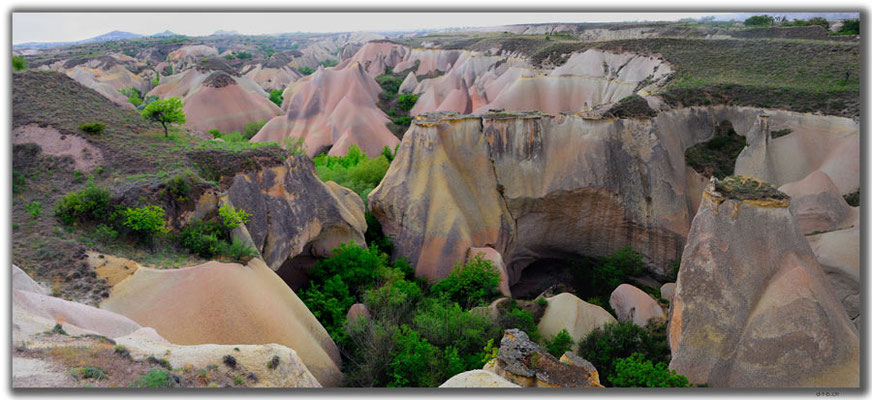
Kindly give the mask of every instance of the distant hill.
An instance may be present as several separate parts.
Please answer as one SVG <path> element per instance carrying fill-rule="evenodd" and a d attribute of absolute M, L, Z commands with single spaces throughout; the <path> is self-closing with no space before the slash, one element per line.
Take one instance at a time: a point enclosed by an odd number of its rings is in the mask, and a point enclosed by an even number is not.
<path fill-rule="evenodd" d="M 210 35 L 211 36 L 224 36 L 239 35 L 239 32 L 235 30 L 223 30 L 219 29 Z"/>
<path fill-rule="evenodd" d="M 49 48 L 86 43 L 101 42 L 119 40 L 142 38 L 143 35 L 128 32 L 118 31 L 114 31 L 100 35 L 90 38 L 78 41 L 66 42 L 30 42 L 13 45 L 13 49 L 30 48 L 44 49 Z"/>
<path fill-rule="evenodd" d="M 165 37 L 182 36 L 186 36 L 184 35 L 173 32 L 169 30 L 165 30 L 165 31 L 151 35 L 151 37 Z"/>

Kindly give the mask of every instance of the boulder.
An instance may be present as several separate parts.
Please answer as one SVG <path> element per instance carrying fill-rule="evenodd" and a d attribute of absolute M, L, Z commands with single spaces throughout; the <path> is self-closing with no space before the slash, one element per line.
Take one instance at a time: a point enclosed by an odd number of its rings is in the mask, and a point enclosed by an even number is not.
<path fill-rule="evenodd" d="M 661 298 L 671 302 L 674 297 L 676 287 L 676 283 L 670 282 L 662 285 L 660 289 L 660 296 Z"/>
<path fill-rule="evenodd" d="M 818 169 L 800 181 L 789 183 L 782 186 L 778 189 L 791 197 L 790 211 L 797 220 L 799 226 L 803 233 L 807 234 L 819 232 L 825 232 L 850 227 L 859 214 L 859 208 L 854 208 L 848 205 L 842 195 L 827 174 Z"/>
<path fill-rule="evenodd" d="M 438 387 L 443 388 L 512 388 L 520 386 L 509 381 L 492 372 L 480 369 L 465 372 L 455 375 Z"/>
<path fill-rule="evenodd" d="M 543 315 L 538 324 L 538 329 L 543 338 L 550 338 L 558 334 L 562 330 L 566 328 L 573 340 L 573 349 L 577 348 L 577 343 L 592 331 L 616 320 L 612 315 L 601 307 L 588 303 L 569 293 L 562 293 L 546 299 L 548 304 Z"/>
<path fill-rule="evenodd" d="M 621 284 L 610 294 L 609 305 L 615 310 L 618 321 L 630 321 L 641 327 L 645 327 L 652 320 L 661 319 L 665 317 L 664 313 L 658 302 L 645 292 L 629 284 Z"/>
<path fill-rule="evenodd" d="M 362 317 L 371 318 L 371 315 L 366 305 L 361 303 L 354 303 L 349 309 L 346 316 L 346 321 L 352 321 Z"/>
<path fill-rule="evenodd" d="M 494 363 L 486 368 L 492 368 L 493 372 L 511 382 L 523 387 L 561 387 L 566 388 L 601 387 L 595 368 L 584 360 L 576 356 L 566 358 L 566 362 L 562 362 L 550 354 L 543 350 L 522 331 L 517 329 L 510 329 L 505 331 L 500 343 L 500 348 Z"/>
<path fill-rule="evenodd" d="M 158 334 L 173 343 L 183 345 L 218 344 L 227 345 L 276 343 L 294 349 L 319 383 L 325 386 L 337 386 L 342 378 L 339 366 L 341 361 L 338 349 L 326 331 L 291 289 L 261 259 L 253 259 L 246 265 L 212 262 L 192 267 L 164 270 L 141 267 L 130 277 L 115 285 L 109 298 L 103 302 L 102 308 L 127 316 L 142 325 L 154 328 Z"/>
<path fill-rule="evenodd" d="M 859 337 L 839 300 L 833 295 L 824 273 L 809 245 L 789 210 L 789 198 L 769 185 L 751 178 L 729 178 L 722 182 L 715 181 L 706 188 L 701 205 L 692 225 L 683 255 L 670 317 L 668 339 L 673 353 L 669 368 L 688 377 L 691 382 L 716 387 L 859 387 Z"/>

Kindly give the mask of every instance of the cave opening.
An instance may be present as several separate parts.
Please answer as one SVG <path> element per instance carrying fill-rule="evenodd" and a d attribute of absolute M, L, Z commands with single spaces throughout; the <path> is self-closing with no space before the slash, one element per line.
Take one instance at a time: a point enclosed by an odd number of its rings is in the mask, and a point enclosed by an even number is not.
<path fill-rule="evenodd" d="M 290 288 L 296 292 L 307 284 L 309 280 L 307 272 L 320 258 L 313 255 L 311 251 L 311 244 L 307 244 L 301 253 L 293 257 L 286 260 L 275 272 Z"/>

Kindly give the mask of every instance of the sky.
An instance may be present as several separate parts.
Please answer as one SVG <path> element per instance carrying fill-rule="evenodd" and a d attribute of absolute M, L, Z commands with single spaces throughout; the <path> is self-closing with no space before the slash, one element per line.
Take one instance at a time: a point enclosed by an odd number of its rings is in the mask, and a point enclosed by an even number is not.
<path fill-rule="evenodd" d="M 684 18 L 696 18 L 720 13 L 596 13 L 592 12 L 578 13 L 404 13 L 244 13 L 240 12 L 218 13 L 155 13 L 151 12 L 135 13 L 26 13 L 14 12 L 12 16 L 12 44 L 30 42 L 65 42 L 82 40 L 116 30 L 148 35 L 168 30 L 181 34 L 192 36 L 208 35 L 218 30 L 235 30 L 242 34 L 270 34 L 290 32 L 407 31 L 422 29 L 440 29 L 456 27 L 480 27 L 513 24 L 557 22 L 615 22 L 638 21 L 674 21 Z"/>

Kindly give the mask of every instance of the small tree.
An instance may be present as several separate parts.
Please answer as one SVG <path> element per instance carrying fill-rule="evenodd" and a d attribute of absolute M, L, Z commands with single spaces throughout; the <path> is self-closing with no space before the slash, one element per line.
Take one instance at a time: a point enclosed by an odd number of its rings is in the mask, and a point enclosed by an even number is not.
<path fill-rule="evenodd" d="M 14 56 L 12 59 L 13 69 L 16 71 L 20 71 L 26 69 L 27 69 L 27 63 L 24 57 L 22 56 Z"/>
<path fill-rule="evenodd" d="M 744 21 L 744 26 L 769 26 L 773 24 L 775 20 L 772 16 L 766 15 L 756 15 L 751 17 L 750 17 Z"/>
<path fill-rule="evenodd" d="M 165 131 L 165 137 L 168 137 L 168 132 L 167 123 L 185 124 L 186 117 L 183 111 L 183 102 L 178 98 L 172 97 L 170 98 L 157 100 L 148 104 L 142 111 L 142 115 L 147 119 L 161 123 Z"/>

